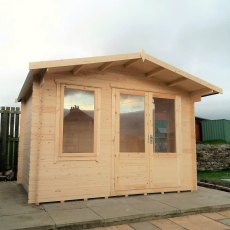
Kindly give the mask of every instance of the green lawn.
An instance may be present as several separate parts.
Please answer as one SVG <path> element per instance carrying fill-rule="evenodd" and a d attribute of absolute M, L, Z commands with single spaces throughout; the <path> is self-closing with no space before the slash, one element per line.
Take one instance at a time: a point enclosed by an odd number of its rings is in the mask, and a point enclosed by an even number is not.
<path fill-rule="evenodd" d="M 230 170 L 224 170 L 222 171 L 198 171 L 197 176 L 198 176 L 198 180 L 206 180 L 218 182 L 222 182 L 224 181 L 220 179 L 230 179 Z M 226 182 L 229 183 L 230 185 L 230 182 Z"/>

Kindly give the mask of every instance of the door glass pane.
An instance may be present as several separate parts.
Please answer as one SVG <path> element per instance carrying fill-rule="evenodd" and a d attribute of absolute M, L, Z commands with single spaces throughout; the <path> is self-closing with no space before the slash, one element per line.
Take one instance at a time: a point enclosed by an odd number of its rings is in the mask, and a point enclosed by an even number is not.
<path fill-rule="evenodd" d="M 64 88 L 64 109 L 63 114 L 64 112 L 63 129 L 63 153 L 92 153 L 94 148 L 94 91 L 90 91 L 68 88 Z"/>
<path fill-rule="evenodd" d="M 123 94 L 121 94 L 120 97 L 120 152 L 145 152 L 145 125 L 144 116 L 145 118 L 144 109 L 144 96 L 138 96 Z"/>
<path fill-rule="evenodd" d="M 155 105 L 155 112 L 153 108 L 153 120 L 155 125 L 155 132 L 153 129 L 153 133 L 155 133 L 155 145 L 153 145 L 153 151 L 158 152 L 174 152 L 176 151 L 175 146 L 175 101 L 172 99 L 170 99 L 154 98 L 153 102 Z"/>

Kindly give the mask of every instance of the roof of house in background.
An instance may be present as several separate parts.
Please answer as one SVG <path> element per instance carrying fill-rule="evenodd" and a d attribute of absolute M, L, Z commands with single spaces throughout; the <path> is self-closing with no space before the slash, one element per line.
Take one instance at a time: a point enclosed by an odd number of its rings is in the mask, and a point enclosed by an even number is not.
<path fill-rule="evenodd" d="M 210 119 L 199 117 L 196 116 L 195 119 L 197 121 L 205 121 L 210 120 Z"/>
<path fill-rule="evenodd" d="M 164 62 L 149 55 L 142 51 L 143 52 L 135 53 L 117 55 L 94 57 L 71 59 L 60 60 L 52 61 L 32 62 L 29 66 L 29 72 L 22 88 L 18 97 L 18 101 L 21 101 L 28 93 L 32 86 L 33 79 L 41 77 L 45 72 L 52 73 L 70 72 L 74 75 L 76 75 L 82 71 L 85 71 L 95 69 L 99 71 L 105 71 L 113 67 L 117 66 L 121 66 L 125 69 L 131 69 L 136 72 L 141 74 L 145 77 L 149 79 L 156 79 L 160 81 L 166 85 L 170 87 L 175 87 L 183 90 L 190 93 L 191 95 L 195 95 L 206 96 L 214 94 L 222 93 L 222 89 L 201 79 L 190 74 Z"/>

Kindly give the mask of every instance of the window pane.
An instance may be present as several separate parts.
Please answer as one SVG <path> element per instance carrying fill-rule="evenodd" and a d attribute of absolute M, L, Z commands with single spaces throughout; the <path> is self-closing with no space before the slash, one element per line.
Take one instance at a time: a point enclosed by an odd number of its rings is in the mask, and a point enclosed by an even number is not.
<path fill-rule="evenodd" d="M 155 116 L 155 119 L 153 118 L 155 125 L 155 152 L 174 152 L 176 151 L 175 146 L 175 104 L 174 100 L 170 99 L 154 98 L 155 110 L 155 112 L 153 109 L 153 116 Z"/>
<path fill-rule="evenodd" d="M 144 122 L 144 97 L 142 96 L 136 96 L 124 94 L 121 94 L 120 97 L 120 152 L 145 152 L 145 138 L 144 127 L 145 129 Z"/>
<path fill-rule="evenodd" d="M 89 91 L 81 90 L 77 89 L 65 88 L 64 91 L 64 106 L 63 137 L 63 153 L 92 153 L 94 148 L 94 91 Z"/>

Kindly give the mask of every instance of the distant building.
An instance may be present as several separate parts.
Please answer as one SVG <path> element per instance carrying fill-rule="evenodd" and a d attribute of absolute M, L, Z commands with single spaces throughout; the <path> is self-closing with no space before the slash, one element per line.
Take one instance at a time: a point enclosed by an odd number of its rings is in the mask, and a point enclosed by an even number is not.
<path fill-rule="evenodd" d="M 202 121 L 208 121 L 208 119 L 203 118 L 199 117 L 195 117 L 195 121 L 196 137 L 196 142 L 200 142 L 203 141 L 202 134 Z"/>
<path fill-rule="evenodd" d="M 222 119 L 218 119 L 220 120 L 205 120 L 201 122 L 202 126 L 202 140 L 204 141 L 221 140 L 226 142 L 230 142 L 230 120 Z"/>

